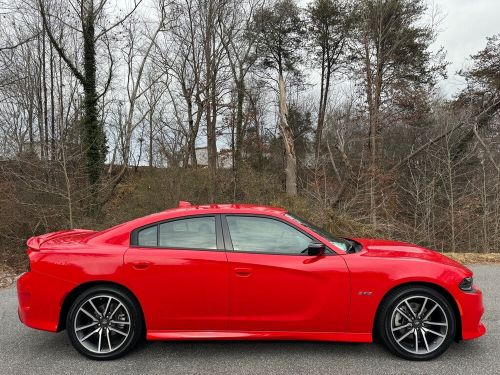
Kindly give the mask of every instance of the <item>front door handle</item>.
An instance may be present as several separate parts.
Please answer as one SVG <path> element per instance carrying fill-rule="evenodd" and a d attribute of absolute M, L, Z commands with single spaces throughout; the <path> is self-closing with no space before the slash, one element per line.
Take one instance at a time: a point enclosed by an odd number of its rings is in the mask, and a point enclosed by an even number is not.
<path fill-rule="evenodd" d="M 236 276 L 243 277 L 247 277 L 251 275 L 252 271 L 252 269 L 250 268 L 235 268 L 234 271 L 236 275 Z"/>
<path fill-rule="evenodd" d="M 137 270 L 144 270 L 148 268 L 152 263 L 148 261 L 134 261 L 136 262 L 132 262 L 132 267 Z"/>

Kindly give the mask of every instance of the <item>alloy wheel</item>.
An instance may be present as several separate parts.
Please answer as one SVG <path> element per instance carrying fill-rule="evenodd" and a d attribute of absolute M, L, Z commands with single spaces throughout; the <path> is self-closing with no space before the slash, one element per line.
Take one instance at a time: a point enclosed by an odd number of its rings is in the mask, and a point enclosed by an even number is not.
<path fill-rule="evenodd" d="M 414 295 L 404 299 L 397 303 L 392 313 L 390 323 L 390 329 L 393 337 L 398 346 L 408 353 L 419 355 L 427 355 L 435 351 L 442 346 L 447 337 L 449 326 L 448 319 L 443 307 L 437 300 L 429 296 L 419 295 Z"/>
<path fill-rule="evenodd" d="M 127 340 L 131 332 L 131 316 L 126 304 L 117 297 L 109 294 L 98 294 L 85 299 L 78 309 L 75 316 L 74 323 L 74 331 L 77 339 L 84 348 L 93 353 L 100 354 L 112 353 L 121 347 Z"/>

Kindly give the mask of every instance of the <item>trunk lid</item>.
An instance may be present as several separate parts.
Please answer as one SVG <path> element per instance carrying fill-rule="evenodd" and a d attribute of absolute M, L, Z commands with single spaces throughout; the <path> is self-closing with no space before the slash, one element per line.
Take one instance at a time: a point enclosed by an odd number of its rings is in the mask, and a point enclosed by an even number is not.
<path fill-rule="evenodd" d="M 72 245 L 77 246 L 87 242 L 96 232 L 96 231 L 81 229 L 74 229 L 70 230 L 65 230 L 53 232 L 38 236 L 35 236 L 28 239 L 27 244 L 30 251 L 37 251 L 64 246 L 64 248 L 72 247 Z"/>

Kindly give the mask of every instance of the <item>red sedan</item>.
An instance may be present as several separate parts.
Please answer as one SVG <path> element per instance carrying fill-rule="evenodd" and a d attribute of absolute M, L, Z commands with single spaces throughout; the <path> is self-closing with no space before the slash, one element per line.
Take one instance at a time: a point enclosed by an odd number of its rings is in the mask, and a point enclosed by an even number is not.
<path fill-rule="evenodd" d="M 74 230 L 57 232 L 31 238 L 28 242 L 29 270 L 18 279 L 19 317 L 29 327 L 55 332 L 66 329 L 73 345 L 81 353 L 93 359 L 112 359 L 123 355 L 134 347 L 140 339 L 157 340 L 211 339 L 238 340 L 284 339 L 365 342 L 378 338 L 394 353 L 406 359 L 421 360 L 435 358 L 444 352 L 453 341 L 473 339 L 485 334 L 485 328 L 480 321 L 483 311 L 481 291 L 473 285 L 472 272 L 460 264 L 436 252 L 406 243 L 383 240 L 335 237 L 280 208 L 250 205 L 218 205 L 194 206 L 182 201 L 179 207 L 128 222 L 104 231 Z"/>

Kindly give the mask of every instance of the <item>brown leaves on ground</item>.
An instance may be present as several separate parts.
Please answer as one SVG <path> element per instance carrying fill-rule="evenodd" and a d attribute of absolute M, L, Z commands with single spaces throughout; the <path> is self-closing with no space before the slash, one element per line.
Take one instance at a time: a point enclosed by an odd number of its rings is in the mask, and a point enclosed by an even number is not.
<path fill-rule="evenodd" d="M 500 263 L 500 253 L 445 253 L 443 254 L 463 264 L 483 264 Z"/>
<path fill-rule="evenodd" d="M 16 278 L 18 274 L 19 273 L 15 271 L 15 269 L 2 263 L 0 263 L 0 288 L 3 288 L 12 285 L 15 281 Z"/>

